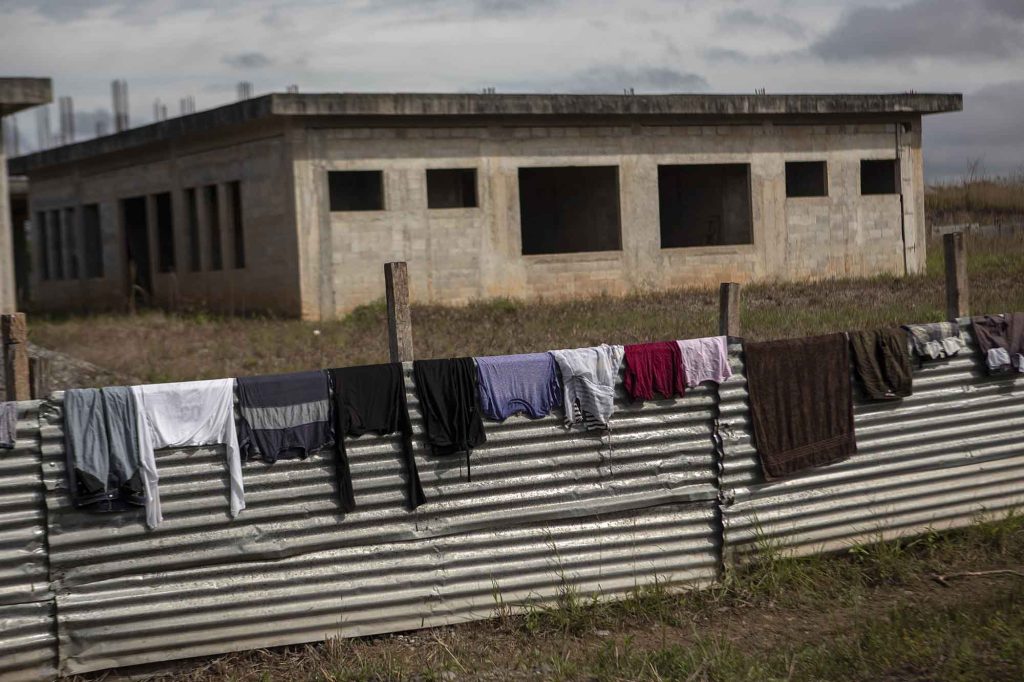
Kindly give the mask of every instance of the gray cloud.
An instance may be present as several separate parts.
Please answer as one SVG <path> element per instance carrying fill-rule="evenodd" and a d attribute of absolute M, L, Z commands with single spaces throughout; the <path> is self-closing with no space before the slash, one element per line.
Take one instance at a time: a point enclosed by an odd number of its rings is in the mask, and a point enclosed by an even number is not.
<path fill-rule="evenodd" d="M 514 15 L 549 9 L 562 3 L 558 0 L 376 0 L 367 6 L 367 12 L 382 13 L 398 9 L 412 9 L 433 14 L 439 12 L 458 15 L 474 14 L 479 15 Z"/>
<path fill-rule="evenodd" d="M 985 0 L 984 4 L 990 9 L 1011 18 L 1024 21 L 1024 3 L 1019 0 Z"/>
<path fill-rule="evenodd" d="M 18 9 L 30 9 L 39 15 L 62 22 L 80 19 L 96 9 L 96 3 L 89 0 L 37 0 L 28 8 L 22 0 L 0 0 L 0 14 L 6 14 Z"/>
<path fill-rule="evenodd" d="M 716 19 L 720 29 L 736 30 L 751 29 L 762 29 L 774 31 L 792 38 L 802 38 L 805 33 L 805 28 L 799 21 L 780 14 L 762 14 L 746 8 L 738 8 L 720 13 Z"/>
<path fill-rule="evenodd" d="M 752 60 L 752 56 L 741 51 L 727 48 L 712 47 L 702 50 L 702 55 L 710 62 L 732 62 L 745 63 Z"/>
<path fill-rule="evenodd" d="M 637 94 L 654 93 L 706 91 L 710 88 L 708 81 L 698 74 L 666 67 L 645 67 L 629 68 L 616 65 L 595 65 L 555 78 L 523 78 L 498 80 L 482 85 L 494 85 L 499 93 L 526 92 L 541 93 L 596 94 L 621 94 L 626 88 L 634 88 Z"/>
<path fill-rule="evenodd" d="M 273 63 L 272 59 L 262 52 L 244 52 L 223 56 L 221 61 L 227 65 L 239 69 L 257 69 L 269 66 Z"/>
<path fill-rule="evenodd" d="M 906 4 L 894 7 L 863 7 L 845 13 L 837 25 L 811 46 L 811 52 L 827 60 L 849 61 L 923 57 L 985 59 L 1005 57 L 1021 53 L 1024 45 L 1024 25 L 1015 21 L 1023 16 L 1020 0 L 914 0 Z"/>
<path fill-rule="evenodd" d="M 87 139 L 96 135 L 98 129 L 103 130 L 108 134 L 113 132 L 113 120 L 110 112 L 103 109 L 75 111 L 75 127 L 77 139 Z"/>
<path fill-rule="evenodd" d="M 667 67 L 647 67 L 629 68 L 616 65 L 596 65 L 573 73 L 565 77 L 546 81 L 514 82 L 504 84 L 499 90 L 555 92 L 576 93 L 620 93 L 627 88 L 633 88 L 639 93 L 678 92 L 705 91 L 709 88 L 709 83 L 704 77 L 698 74 Z"/>
<path fill-rule="evenodd" d="M 102 3 L 91 0 L 36 0 L 29 5 L 23 0 L 0 0 L 0 10 L 10 11 L 27 9 L 41 16 L 54 21 L 63 23 L 76 21 L 92 14 L 109 14 L 131 23 L 145 22 L 165 14 L 191 10 L 208 9 L 211 3 L 200 0 L 107 0 Z M 223 0 L 220 4 L 227 5 L 229 0 Z M 242 0 L 230 0 L 237 3 Z"/>
<path fill-rule="evenodd" d="M 1024 168 L 1024 138 L 1021 134 L 1020 112 L 1024 110 L 1024 80 L 987 85 L 964 96 L 964 112 L 925 117 L 924 132 L 925 171 L 930 178 L 941 178 L 957 176 L 965 170 L 968 159 L 982 158 L 986 167 L 994 172 L 1003 173 Z"/>

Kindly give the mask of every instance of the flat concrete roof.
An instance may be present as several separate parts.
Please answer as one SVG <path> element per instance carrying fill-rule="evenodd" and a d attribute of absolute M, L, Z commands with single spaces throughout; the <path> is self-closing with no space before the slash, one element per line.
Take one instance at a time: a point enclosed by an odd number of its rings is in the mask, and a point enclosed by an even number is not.
<path fill-rule="evenodd" d="M 439 125 L 457 123 L 481 125 L 493 120 L 522 120 L 544 125 L 543 118 L 552 116 L 585 119 L 635 118 L 654 122 L 659 118 L 686 119 L 801 117 L 877 116 L 907 114 L 928 114 L 963 110 L 963 94 L 949 93 L 722 95 L 681 94 L 650 95 L 552 94 L 331 93 L 325 94 L 275 93 L 70 145 L 50 149 L 9 160 L 10 174 L 25 174 L 38 168 L 63 164 L 114 153 L 272 117 L 332 117 L 340 126 L 364 123 L 392 125 L 424 123 L 436 119 Z"/>
<path fill-rule="evenodd" d="M 24 109 L 39 105 L 48 103 L 52 101 L 52 84 L 50 78 L 14 78 L 2 77 L 0 81 L 0 116 L 11 114 Z"/>

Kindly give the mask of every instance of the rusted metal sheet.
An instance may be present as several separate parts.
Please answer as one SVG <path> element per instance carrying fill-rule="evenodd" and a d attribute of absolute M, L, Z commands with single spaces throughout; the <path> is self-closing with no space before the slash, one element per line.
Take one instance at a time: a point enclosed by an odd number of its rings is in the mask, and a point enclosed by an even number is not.
<path fill-rule="evenodd" d="M 927 362 L 914 370 L 914 395 L 895 403 L 866 402 L 858 397 L 854 408 L 858 453 L 847 461 L 816 469 L 782 481 L 765 483 L 758 463 L 751 430 L 741 348 L 731 347 L 734 378 L 721 389 L 721 421 L 725 447 L 722 475 L 724 542 L 727 553 L 748 551 L 761 542 L 802 553 L 843 549 L 851 545 L 969 524 L 983 515 L 996 516 L 1024 503 L 1024 379 L 988 376 L 972 342 L 968 350 L 953 359 Z"/>
<path fill-rule="evenodd" d="M 576 568 L 612 594 L 643 581 L 644 566 L 664 566 L 646 579 L 675 575 L 680 580 L 711 580 L 717 565 L 716 464 L 710 433 L 716 405 L 713 389 L 695 389 L 682 399 L 630 405 L 622 393 L 609 437 L 566 432 L 558 415 L 535 421 L 515 417 L 502 424 L 486 423 L 488 442 L 472 454 L 472 481 L 467 480 L 464 457 L 436 458 L 426 452 L 422 423 L 407 367 L 407 390 L 412 418 L 414 449 L 428 501 L 413 513 L 405 509 L 403 474 L 397 438 L 364 437 L 350 442 L 348 450 L 359 509 L 345 516 L 338 507 L 333 453 L 314 455 L 307 460 L 243 466 L 247 507 L 234 521 L 228 517 L 227 480 L 222 447 L 158 452 L 164 525 L 147 531 L 141 513 L 94 516 L 72 509 L 65 487 L 61 395 L 44 407 L 41 432 L 49 522 L 51 576 L 57 588 L 60 650 L 63 672 L 89 670 L 141 661 L 177 656 L 233 649 L 323 638 L 327 621 L 334 629 L 344 608 L 329 602 L 317 618 L 303 624 L 303 615 L 327 588 L 378 606 L 397 585 L 425 583 L 427 591 L 382 611 L 376 608 L 345 633 L 368 634 L 488 615 L 493 598 L 489 575 L 504 575 L 513 597 L 531 591 L 550 597 L 556 587 L 547 573 L 530 573 L 505 540 L 526 543 L 526 553 L 538 561 L 552 558 L 537 538 L 549 527 L 557 528 L 569 551 L 577 544 L 591 547 Z M 157 625 L 152 638 L 136 636 L 145 629 L 134 619 L 131 633 L 116 633 L 126 605 L 125 590 L 134 585 L 154 599 L 146 608 L 180 614 L 171 626 Z M 242 596 L 217 587 L 197 611 L 179 607 L 178 593 L 204 574 L 252 576 L 251 588 Z M 294 600 L 295 635 L 268 627 L 267 614 L 277 614 L 274 599 Z M 218 644 L 201 633 L 221 620 L 224 609 L 247 621 Z M 346 581 L 350 564 L 362 577 L 353 592 L 323 583 L 307 567 L 328 563 L 324 579 Z M 632 529 L 613 533 L 604 518 L 618 518 Z M 470 573 L 486 577 L 470 584 L 459 573 L 463 564 Z M 264 603 L 260 595 L 279 582 L 281 591 Z M 666 546 L 684 555 L 654 558 Z M 693 513 L 699 517 L 696 530 L 686 530 Z M 665 544 L 672 523 L 679 538 Z M 104 653 L 112 640 L 119 641 L 117 652 Z M 660 515 L 677 508 L 671 524 Z M 450 559 L 465 551 L 465 561 Z M 89 616 L 78 617 L 79 604 Z"/>
<path fill-rule="evenodd" d="M 53 679 L 56 675 L 57 650 L 55 633 L 54 602 L 50 600 L 0 606 L 0 682 L 26 682 Z"/>

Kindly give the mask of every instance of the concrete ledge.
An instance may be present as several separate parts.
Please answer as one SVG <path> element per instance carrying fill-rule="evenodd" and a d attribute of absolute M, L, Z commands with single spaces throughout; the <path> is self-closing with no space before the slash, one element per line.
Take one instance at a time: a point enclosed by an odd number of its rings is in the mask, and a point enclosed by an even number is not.
<path fill-rule="evenodd" d="M 215 132 L 218 128 L 242 124 L 270 117 L 334 117 L 332 124 L 421 125 L 431 120 L 440 126 L 467 123 L 478 125 L 487 120 L 521 121 L 525 125 L 551 125 L 545 117 L 568 117 L 599 120 L 640 117 L 645 121 L 685 117 L 719 119 L 722 124 L 755 117 L 867 116 L 935 113 L 963 110 L 962 94 L 832 94 L 810 95 L 614 95 L 520 94 L 498 95 L 460 94 L 385 93 L 277 94 L 264 96 L 74 144 L 64 146 L 9 160 L 10 174 L 26 174 L 36 169 L 79 161 L 198 134 Z"/>
<path fill-rule="evenodd" d="M 52 84 L 50 78 L 0 78 L 0 115 L 7 115 L 31 107 L 48 103 L 52 100 Z"/>
<path fill-rule="evenodd" d="M 847 114 L 910 113 L 926 114 L 962 110 L 962 94 L 865 94 L 721 95 L 681 94 L 657 95 L 613 95 L 523 94 L 496 95 L 399 93 L 333 93 L 329 94 L 273 94 L 273 113 L 279 115 L 406 116 L 613 115 L 712 115 L 717 116 L 750 115 Z"/>

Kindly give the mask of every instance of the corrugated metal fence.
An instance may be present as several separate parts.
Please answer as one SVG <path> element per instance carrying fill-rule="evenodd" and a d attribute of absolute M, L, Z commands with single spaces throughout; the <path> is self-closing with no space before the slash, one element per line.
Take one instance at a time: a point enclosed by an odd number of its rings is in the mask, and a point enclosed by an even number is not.
<path fill-rule="evenodd" d="M 692 389 L 684 399 L 630 405 L 620 392 L 610 437 L 565 432 L 558 417 L 487 424 L 488 443 L 473 453 L 471 482 L 466 480 L 463 459 L 428 456 L 409 371 L 405 380 L 413 418 L 414 449 L 429 502 L 414 512 L 405 511 L 398 439 L 363 437 L 348 447 L 359 509 L 345 516 L 338 510 L 333 456 L 244 466 L 247 509 L 230 521 L 222 448 L 201 448 L 158 453 L 165 524 L 155 531 L 145 530 L 141 513 L 113 516 L 86 515 L 72 509 L 65 488 L 60 394 L 46 404 L 25 403 L 17 451 L 0 455 L 0 539 L 0 623 L 0 678 L 46 678 L 57 669 L 63 674 L 244 649 L 402 630 L 490 617 L 498 604 L 551 599 L 570 584 L 584 594 L 617 595 L 657 579 L 701 586 L 718 578 L 723 556 L 747 550 L 759 534 L 804 553 L 936 526 L 967 524 L 979 512 L 1007 509 L 1024 498 L 1024 382 L 985 377 L 974 353 L 916 371 L 914 396 L 896 404 L 857 404 L 858 455 L 846 462 L 772 485 L 762 483 L 750 437 L 741 349 L 733 347 L 735 377 L 720 388 Z M 725 448 L 714 447 L 716 419 L 720 424 Z"/>
<path fill-rule="evenodd" d="M 39 401 L 19 402 L 15 449 L 0 451 L 0 679 L 46 679 L 54 676 L 57 657 L 53 594 L 51 590 L 46 539 L 46 511 L 40 470 Z"/>
<path fill-rule="evenodd" d="M 732 348 L 735 377 L 721 388 L 721 418 L 725 453 L 722 472 L 724 543 L 727 553 L 750 551 L 758 542 L 804 554 L 840 549 L 856 544 L 965 525 L 983 515 L 999 514 L 1024 504 L 1024 378 L 988 375 L 971 339 L 971 350 L 951 359 L 927 362 L 915 369 L 913 395 L 895 403 L 855 401 L 854 414 L 858 453 L 845 461 L 770 484 L 763 481 L 753 443 L 740 347 Z M 963 323 L 964 334 L 970 339 L 969 329 Z"/>

